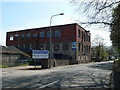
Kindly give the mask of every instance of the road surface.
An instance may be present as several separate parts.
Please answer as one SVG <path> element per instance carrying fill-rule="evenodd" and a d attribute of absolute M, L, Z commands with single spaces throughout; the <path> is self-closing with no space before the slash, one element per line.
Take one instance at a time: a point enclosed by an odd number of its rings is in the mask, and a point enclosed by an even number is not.
<path fill-rule="evenodd" d="M 90 87 L 105 88 L 109 87 L 110 79 L 110 75 L 112 71 L 112 67 L 113 63 L 112 61 L 107 61 L 109 62 L 99 62 L 95 63 L 79 64 L 75 65 L 63 66 L 56 67 L 49 69 L 40 69 L 38 68 L 34 69 L 34 67 L 26 66 L 22 67 L 4 68 L 2 70 L 2 88 L 29 88 L 33 89 L 38 90 L 41 88 L 83 88 Z"/>

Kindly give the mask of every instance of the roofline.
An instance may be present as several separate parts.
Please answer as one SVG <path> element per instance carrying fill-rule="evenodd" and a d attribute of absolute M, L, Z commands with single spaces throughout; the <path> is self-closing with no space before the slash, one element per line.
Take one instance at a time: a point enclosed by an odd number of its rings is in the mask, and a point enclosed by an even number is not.
<path fill-rule="evenodd" d="M 91 32 L 82 27 L 77 23 L 71 23 L 69 24 L 58 25 L 54 25 L 51 27 L 58 27 L 71 25 L 76 25 L 85 30 L 85 31 L 90 33 Z M 50 28 L 50 26 L 47 26 L 45 27 L 33 28 L 20 30 L 14 31 L 10 31 L 6 33 L 18 32 L 31 30 L 36 29 L 37 29 Z"/>
<path fill-rule="evenodd" d="M 14 31 L 10 31 L 6 32 L 8 33 L 11 32 L 9 33 L 13 32 L 17 32 L 30 30 L 35 29 L 40 29 L 45 28 L 49 28 L 51 26 L 47 26 L 45 27 L 33 28 L 20 30 Z M 51 27 L 57 27 L 70 25 L 75 25 L 75 24 L 81 27 L 82 28 L 79 24 L 75 23 L 72 23 L 68 24 L 58 25 L 54 25 Z"/>

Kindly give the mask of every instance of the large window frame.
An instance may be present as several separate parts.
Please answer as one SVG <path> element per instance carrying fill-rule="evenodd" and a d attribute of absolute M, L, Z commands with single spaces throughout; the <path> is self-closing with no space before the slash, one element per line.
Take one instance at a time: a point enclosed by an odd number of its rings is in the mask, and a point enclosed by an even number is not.
<path fill-rule="evenodd" d="M 79 28 L 78 30 L 78 38 L 82 37 L 81 36 L 81 32 Z"/>
<path fill-rule="evenodd" d="M 36 34 L 35 32 L 33 35 L 33 38 L 37 38 L 38 36 L 37 32 Z"/>
<path fill-rule="evenodd" d="M 40 38 L 44 38 L 44 32 L 40 32 Z"/>
<path fill-rule="evenodd" d="M 55 37 L 60 37 L 61 35 L 61 31 L 60 30 L 56 30 L 55 33 Z"/>
<path fill-rule="evenodd" d="M 10 35 L 9 40 L 12 41 L 14 40 L 14 36 L 12 35 Z"/>
<path fill-rule="evenodd" d="M 62 49 L 65 50 L 69 50 L 69 44 L 67 43 L 62 43 Z"/>
<path fill-rule="evenodd" d="M 52 31 L 51 34 L 49 30 L 47 33 L 47 38 L 52 37 Z"/>
<path fill-rule="evenodd" d="M 23 33 L 21 35 L 20 33 L 20 38 L 22 41 L 25 37 L 25 34 Z"/>
<path fill-rule="evenodd" d="M 31 33 L 27 33 L 27 38 L 30 38 L 31 37 Z"/>
<path fill-rule="evenodd" d="M 57 51 L 60 49 L 60 44 L 59 43 L 55 43 L 54 46 L 54 50 Z"/>

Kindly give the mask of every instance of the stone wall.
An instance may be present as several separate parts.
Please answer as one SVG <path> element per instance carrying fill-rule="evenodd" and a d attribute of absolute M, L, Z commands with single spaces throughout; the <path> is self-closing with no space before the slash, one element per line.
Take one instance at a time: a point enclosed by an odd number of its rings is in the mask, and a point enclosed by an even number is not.
<path fill-rule="evenodd" d="M 0 66 L 9 67 L 10 67 L 22 64 L 26 63 L 27 62 L 22 62 L 23 58 L 24 57 L 20 54 L 1 54 L 2 58 L 0 60 Z"/>
<path fill-rule="evenodd" d="M 56 60 L 52 59 L 54 60 L 49 60 L 49 66 L 52 67 L 60 66 L 65 65 L 69 65 L 69 60 Z"/>

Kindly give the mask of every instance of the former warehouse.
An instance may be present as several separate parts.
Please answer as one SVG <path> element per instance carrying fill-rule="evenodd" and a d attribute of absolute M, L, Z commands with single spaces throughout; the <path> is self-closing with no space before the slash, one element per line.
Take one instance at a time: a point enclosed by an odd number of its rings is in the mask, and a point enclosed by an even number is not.
<path fill-rule="evenodd" d="M 35 28 L 23 30 L 8 32 L 7 33 L 6 45 L 9 46 L 14 46 L 25 52 L 30 55 L 31 55 L 31 50 L 51 50 L 50 55 L 51 53 L 51 59 L 60 60 L 70 60 L 70 62 L 68 63 L 74 64 L 81 63 L 85 63 L 90 61 L 91 55 L 91 36 L 90 32 L 86 30 L 76 23 L 72 23 L 74 24 L 58 25 L 50 27 L 47 27 Z M 51 28 L 51 31 L 53 32 L 50 32 L 50 28 Z M 51 43 L 50 41 L 51 38 Z M 50 47 L 51 45 L 51 49 Z"/>

